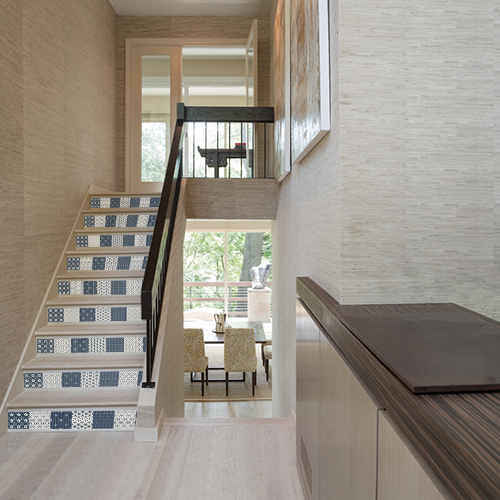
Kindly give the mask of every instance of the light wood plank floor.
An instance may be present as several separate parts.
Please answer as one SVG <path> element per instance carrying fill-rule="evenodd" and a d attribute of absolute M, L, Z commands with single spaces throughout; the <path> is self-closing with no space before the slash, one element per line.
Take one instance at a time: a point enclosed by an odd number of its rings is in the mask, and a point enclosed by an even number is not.
<path fill-rule="evenodd" d="M 226 402 L 185 402 L 185 418 L 272 418 L 272 401 L 230 401 Z"/>
<path fill-rule="evenodd" d="M 167 420 L 158 443 L 133 443 L 133 433 L 118 432 L 44 433 L 9 433 L 0 440 L 0 500 L 42 499 L 59 500 L 126 500 L 130 499 L 161 500 L 304 500 L 295 466 L 295 449 L 293 427 L 289 420 L 273 419 L 213 419 L 192 418 Z"/>

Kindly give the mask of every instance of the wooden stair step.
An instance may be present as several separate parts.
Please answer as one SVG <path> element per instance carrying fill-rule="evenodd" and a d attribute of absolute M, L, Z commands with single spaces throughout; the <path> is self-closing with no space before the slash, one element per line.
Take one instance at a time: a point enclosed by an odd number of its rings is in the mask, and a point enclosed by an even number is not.
<path fill-rule="evenodd" d="M 78 279 L 98 281 L 103 279 L 116 278 L 117 280 L 131 278 L 143 278 L 144 274 L 144 270 L 118 270 L 114 271 L 100 270 L 97 278 L 96 275 L 96 271 L 92 270 L 76 270 L 74 271 L 68 271 L 67 273 L 63 273 L 57 276 L 58 281 L 65 281 L 74 279 L 78 280 Z"/>
<path fill-rule="evenodd" d="M 23 366 L 23 371 L 44 370 L 72 371 L 85 370 L 97 370 L 102 371 L 106 370 L 129 369 L 142 369 L 144 364 L 145 354 L 135 353 L 104 353 L 102 354 L 45 354 L 39 355 L 28 361 Z"/>
<path fill-rule="evenodd" d="M 25 409 L 83 408 L 106 407 L 130 407 L 137 406 L 139 391 L 138 387 L 131 387 L 118 388 L 115 387 L 111 388 L 88 388 L 76 390 L 48 389 L 26 389 L 7 404 L 7 409 L 12 409 L 16 408 Z"/>
<path fill-rule="evenodd" d="M 109 214 L 112 215 L 114 211 L 121 214 L 125 214 L 128 212 L 133 215 L 134 214 L 139 214 L 150 213 L 153 215 L 157 213 L 158 209 L 157 207 L 111 207 L 109 208 L 97 208 L 85 209 L 83 212 L 84 215 Z"/>
<path fill-rule="evenodd" d="M 67 256 L 97 256 L 136 255 L 141 255 L 145 256 L 149 254 L 149 247 L 139 247 L 127 246 L 125 247 L 79 247 L 75 250 L 71 250 L 66 252 Z"/>
<path fill-rule="evenodd" d="M 136 295 L 99 295 L 95 294 L 91 295 L 71 295 L 60 295 L 46 302 L 46 305 L 50 307 L 60 307 L 69 306 L 74 307 L 83 306 L 87 307 L 90 305 L 100 306 L 107 305 L 137 305 L 141 303 L 140 296 Z"/>
<path fill-rule="evenodd" d="M 140 322 L 121 322 L 120 324 L 92 322 L 93 324 L 81 322 L 76 324 L 60 323 L 48 324 L 35 332 L 36 337 L 79 336 L 113 336 L 136 335 L 144 335 L 146 332 L 146 323 L 142 321 Z"/>
<path fill-rule="evenodd" d="M 87 227 L 83 229 L 79 229 L 75 230 L 75 235 L 86 235 L 91 233 L 98 234 L 103 233 L 122 234 L 133 233 L 131 234 L 139 233 L 152 234 L 155 227 L 144 227 Z"/>

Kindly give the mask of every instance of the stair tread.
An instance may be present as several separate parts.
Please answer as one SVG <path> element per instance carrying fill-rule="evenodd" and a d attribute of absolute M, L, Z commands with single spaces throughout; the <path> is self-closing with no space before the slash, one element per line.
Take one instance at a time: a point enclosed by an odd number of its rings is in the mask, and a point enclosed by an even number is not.
<path fill-rule="evenodd" d="M 104 353 L 100 354 L 41 354 L 23 364 L 23 371 L 42 370 L 61 370 L 96 369 L 100 370 L 117 369 L 142 369 L 144 364 L 145 357 L 144 353 Z"/>
<path fill-rule="evenodd" d="M 81 229 L 75 230 L 75 234 L 80 235 L 94 234 L 101 233 L 109 233 L 118 234 L 133 233 L 131 234 L 140 233 L 153 233 L 154 227 L 149 226 L 145 227 L 141 226 L 142 227 L 88 227 Z"/>
<path fill-rule="evenodd" d="M 128 255 L 143 255 L 145 256 L 149 254 L 149 247 L 136 247 L 128 246 L 126 247 L 79 247 L 75 250 L 71 250 L 66 252 L 68 256 L 105 256 Z"/>
<path fill-rule="evenodd" d="M 8 409 L 17 408 L 27 409 L 34 408 L 53 408 L 98 407 L 136 406 L 138 401 L 139 389 L 135 387 L 131 388 L 93 388 L 73 390 L 53 389 L 26 389 L 7 404 Z"/>
<path fill-rule="evenodd" d="M 75 323 L 71 324 L 58 323 L 53 325 L 47 325 L 36 331 L 36 336 L 42 337 L 47 336 L 75 336 L 98 335 L 106 336 L 127 335 L 144 335 L 146 332 L 146 321 L 139 322 L 124 322 L 113 324 L 106 323 L 106 324 Z"/>
<path fill-rule="evenodd" d="M 57 276 L 57 280 L 67 280 L 76 279 L 97 280 L 109 278 L 123 279 L 132 278 L 143 278 L 144 274 L 144 270 L 121 270 L 111 271 L 107 270 L 99 271 L 98 277 L 96 277 L 96 271 L 92 270 L 84 271 L 76 271 L 69 271 L 66 273 L 61 274 Z"/>
<path fill-rule="evenodd" d="M 140 296 L 136 295 L 61 295 L 57 297 L 47 301 L 46 306 L 52 306 L 61 307 L 66 305 L 71 306 L 76 306 L 80 305 L 84 306 L 93 305 L 99 306 L 106 305 L 135 305 L 140 304 Z"/>
<path fill-rule="evenodd" d="M 157 213 L 159 207 L 107 207 L 103 208 L 92 208 L 83 210 L 83 215 L 108 214 L 113 214 L 113 212 L 117 212 L 121 215 L 129 212 L 131 215 L 149 213 L 153 214 L 153 215 Z"/>

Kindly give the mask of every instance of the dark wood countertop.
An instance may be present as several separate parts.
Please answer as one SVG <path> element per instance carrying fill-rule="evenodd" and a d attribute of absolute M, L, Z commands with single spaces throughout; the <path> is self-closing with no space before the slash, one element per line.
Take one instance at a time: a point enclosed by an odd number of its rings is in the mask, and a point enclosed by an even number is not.
<path fill-rule="evenodd" d="M 376 347 L 365 338 L 359 336 L 360 330 L 365 331 L 369 319 L 382 323 L 392 317 L 399 326 L 403 318 L 416 320 L 426 316 L 430 318 L 467 318 L 464 322 L 483 327 L 487 335 L 496 335 L 496 330 L 500 331 L 500 323 L 454 304 L 352 305 L 341 305 L 309 278 L 297 278 L 297 290 L 299 297 L 338 348 L 367 387 L 421 454 L 429 466 L 457 500 L 500 500 L 500 392 L 468 392 L 429 394 L 415 394 L 395 373 L 394 367 L 382 362 Z"/>

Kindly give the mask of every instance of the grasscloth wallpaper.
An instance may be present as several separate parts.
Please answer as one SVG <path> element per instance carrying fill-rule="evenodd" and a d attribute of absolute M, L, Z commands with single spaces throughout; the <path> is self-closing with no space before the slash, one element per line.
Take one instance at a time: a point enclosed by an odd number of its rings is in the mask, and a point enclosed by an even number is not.
<path fill-rule="evenodd" d="M 288 416 L 295 406 L 295 276 L 309 276 L 343 304 L 369 303 L 454 302 L 500 320 L 500 12 L 497 1 L 447 0 L 414 1 L 396 0 L 386 2 L 330 0 L 332 131 L 280 185 L 278 214 L 273 235 L 273 301 L 274 327 L 273 343 L 280 344 L 273 359 L 273 387 L 278 395 L 273 408 L 276 416 Z"/>
<path fill-rule="evenodd" d="M 92 184 L 111 189 L 118 188 L 115 159 L 116 131 L 115 117 L 116 103 L 116 15 L 107 0 L 0 0 L 0 194 L 2 201 L 0 225 L 0 399 L 3 397 L 53 272 L 88 186 Z"/>
<path fill-rule="evenodd" d="M 249 17 L 163 17 L 119 16 L 118 21 L 118 41 L 117 66 L 118 76 L 117 87 L 118 91 L 117 122 L 117 163 L 122 176 L 119 181 L 124 186 L 125 122 L 125 38 L 134 38 L 242 38 L 246 39 L 252 26 L 253 18 Z M 269 18 L 258 18 L 258 84 L 259 106 L 269 106 Z"/>

